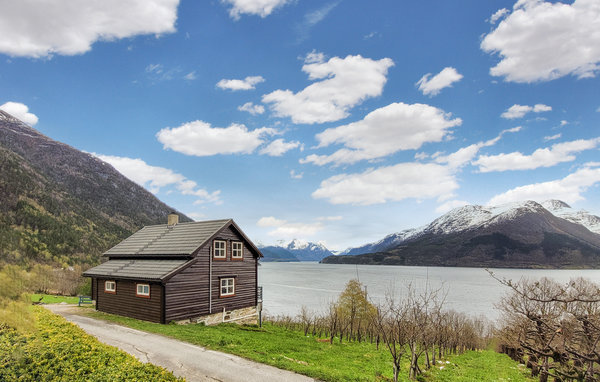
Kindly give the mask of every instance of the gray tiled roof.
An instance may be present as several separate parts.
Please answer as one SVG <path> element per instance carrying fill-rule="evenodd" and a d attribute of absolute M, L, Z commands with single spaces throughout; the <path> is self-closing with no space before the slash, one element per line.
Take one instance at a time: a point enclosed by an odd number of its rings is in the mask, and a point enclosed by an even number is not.
<path fill-rule="evenodd" d="M 231 218 L 230 219 L 218 220 L 198 222 L 180 223 L 173 226 L 163 225 L 146 226 L 104 253 L 105 256 L 115 257 L 122 256 L 169 255 L 190 255 L 227 224 L 231 222 Z"/>
<path fill-rule="evenodd" d="M 90 269 L 82 274 L 87 277 L 95 277 L 102 276 L 112 278 L 126 278 L 150 280 L 160 280 L 172 272 L 184 265 L 188 260 L 126 260 L 117 259 L 110 260 L 102 264 Z"/>

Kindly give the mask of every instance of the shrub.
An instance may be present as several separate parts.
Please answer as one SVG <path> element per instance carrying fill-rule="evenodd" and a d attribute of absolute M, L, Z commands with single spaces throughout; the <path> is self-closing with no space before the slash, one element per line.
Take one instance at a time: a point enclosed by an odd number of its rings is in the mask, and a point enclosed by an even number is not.
<path fill-rule="evenodd" d="M 182 381 L 163 368 L 150 364 L 144 364 L 125 352 L 101 343 L 76 326 L 40 307 L 33 307 L 37 321 L 37 328 L 34 332 L 27 334 L 20 333 L 6 325 L 0 324 L 0 380 L 31 381 Z"/>

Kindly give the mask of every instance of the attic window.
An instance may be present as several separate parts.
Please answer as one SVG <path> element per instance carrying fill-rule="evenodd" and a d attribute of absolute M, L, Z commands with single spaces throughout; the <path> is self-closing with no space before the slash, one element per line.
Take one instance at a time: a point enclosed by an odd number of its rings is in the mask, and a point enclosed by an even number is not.
<path fill-rule="evenodd" d="M 214 258 L 225 259 L 226 257 L 226 241 L 219 240 L 215 240 L 214 243 Z"/>
<path fill-rule="evenodd" d="M 232 259 L 243 259 L 243 243 L 241 242 L 232 242 Z"/>
<path fill-rule="evenodd" d="M 235 278 L 221 278 L 220 281 L 220 297 L 224 297 L 233 296 L 235 295 Z"/>
<path fill-rule="evenodd" d="M 109 280 L 105 281 L 105 286 L 104 291 L 108 293 L 112 293 L 115 294 L 116 292 L 116 282 L 113 280 Z"/>
<path fill-rule="evenodd" d="M 150 297 L 150 289 L 149 284 L 136 284 L 136 289 L 137 287 L 136 294 L 137 296 L 142 297 Z"/>

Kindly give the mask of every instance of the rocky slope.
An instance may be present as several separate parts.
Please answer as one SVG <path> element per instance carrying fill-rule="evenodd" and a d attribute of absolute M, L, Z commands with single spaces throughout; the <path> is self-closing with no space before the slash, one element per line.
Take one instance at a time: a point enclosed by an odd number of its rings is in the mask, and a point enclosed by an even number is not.
<path fill-rule="evenodd" d="M 583 211 L 575 212 L 565 203 L 558 201 L 548 201 L 541 204 L 531 201 L 500 206 L 484 206 L 470 205 L 455 209 L 435 220 L 428 225 L 405 233 L 388 245 L 385 239 L 371 247 L 376 250 L 366 254 L 327 257 L 322 261 L 328 263 L 343 263 L 460 266 L 489 267 L 511 267 L 528 268 L 532 267 L 563 268 L 600 267 L 600 234 L 592 231 L 597 228 L 598 218 Z"/>
<path fill-rule="evenodd" d="M 0 262 L 26 263 L 43 262 L 65 265 L 97 262 L 100 254 L 144 225 L 166 222 L 166 217 L 172 209 L 143 188 L 126 178 L 111 166 L 95 157 L 49 138 L 10 115 L 0 110 Z M 181 221 L 191 220 L 182 215 Z"/>

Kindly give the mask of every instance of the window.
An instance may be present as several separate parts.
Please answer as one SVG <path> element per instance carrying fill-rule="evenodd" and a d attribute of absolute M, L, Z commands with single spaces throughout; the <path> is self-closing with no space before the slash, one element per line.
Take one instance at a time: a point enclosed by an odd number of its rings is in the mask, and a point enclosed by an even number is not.
<path fill-rule="evenodd" d="M 243 259 L 243 243 L 241 242 L 232 242 L 232 259 Z"/>
<path fill-rule="evenodd" d="M 220 297 L 234 296 L 235 294 L 235 279 L 233 278 L 221 278 L 220 281 Z"/>
<path fill-rule="evenodd" d="M 136 284 L 137 288 L 136 295 L 142 297 L 150 297 L 150 288 L 148 284 Z"/>
<path fill-rule="evenodd" d="M 113 280 L 109 280 L 105 281 L 105 286 L 104 291 L 107 293 L 116 293 L 116 282 Z"/>
<path fill-rule="evenodd" d="M 226 257 L 226 242 L 221 240 L 215 240 L 214 243 L 214 258 L 225 259 Z"/>

